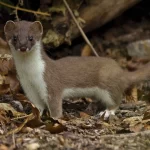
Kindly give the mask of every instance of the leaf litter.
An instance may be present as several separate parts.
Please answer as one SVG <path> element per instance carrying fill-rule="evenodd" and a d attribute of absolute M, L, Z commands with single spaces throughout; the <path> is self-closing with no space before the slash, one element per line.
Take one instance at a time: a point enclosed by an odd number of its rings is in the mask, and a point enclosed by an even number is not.
<path fill-rule="evenodd" d="M 64 112 L 64 118 L 57 120 L 51 119 L 47 113 L 41 118 L 40 118 L 38 109 L 23 95 L 17 78 L 13 60 L 8 50 L 7 43 L 0 38 L 0 52 L 3 52 L 0 56 L 0 148 L 5 150 L 10 149 L 73 149 L 88 149 L 92 150 L 99 149 L 111 150 L 130 149 L 148 149 L 150 146 L 150 109 L 145 101 L 138 101 L 146 95 L 147 103 L 150 99 L 149 84 L 145 83 L 140 86 L 136 86 L 128 90 L 115 116 L 111 115 L 109 119 L 105 120 L 97 114 L 98 106 L 100 105 L 94 104 L 92 107 L 93 99 L 86 99 L 64 100 L 63 104 Z M 128 36 L 119 36 L 118 38 L 114 38 L 113 31 L 106 35 L 107 40 L 104 39 L 98 46 L 101 50 L 104 56 L 115 58 L 122 67 L 132 71 L 142 67 L 145 63 L 150 61 L 150 59 L 146 57 L 136 58 L 132 58 L 129 60 L 121 55 L 118 49 L 114 48 L 107 48 L 110 43 L 118 46 L 121 42 L 128 41 Z M 87 56 L 91 55 L 89 48 L 86 44 L 83 49 L 82 56 Z M 109 34 L 112 34 L 113 39 L 109 41 Z M 145 86 L 148 92 L 142 91 Z M 4 54 L 3 48 L 8 52 Z M 102 51 L 106 49 L 106 52 Z M 134 36 L 132 36 L 133 40 Z"/>
<path fill-rule="evenodd" d="M 133 148 L 139 146 L 142 148 L 144 148 L 146 144 L 150 146 L 150 142 L 147 140 L 150 134 L 148 134 L 150 127 L 150 111 L 148 107 L 146 102 L 142 101 L 138 101 L 138 91 L 137 87 L 134 87 L 127 92 L 129 96 L 126 95 L 126 98 L 123 100 L 119 110 L 118 109 L 115 116 L 111 115 L 108 120 L 104 120 L 103 115 L 101 118 L 97 113 L 99 104 L 93 103 L 93 99 L 84 99 L 64 100 L 63 106 L 64 108 L 64 118 L 57 120 L 49 117 L 49 114 L 45 113 L 45 114 L 41 119 L 38 110 L 20 91 L 20 86 L 15 74 L 12 75 L 13 65 L 9 65 L 13 62 L 11 57 L 2 57 L 0 60 L 1 65 L 0 82 L 0 139 L 0 148 L 3 149 L 17 148 L 20 149 L 45 149 L 50 146 L 53 149 L 87 149 L 89 146 L 91 150 L 96 148 L 107 149 L 118 149 L 121 147 L 125 147 L 124 142 L 127 142 L 128 142 L 128 146 L 133 147 Z M 136 145 L 132 145 L 134 142 L 129 143 L 134 140 L 136 141 Z M 15 145 L 13 140 L 12 136 L 15 136 Z M 141 138 L 143 140 L 141 144 L 141 140 L 138 139 Z M 120 142 L 120 138 L 124 141 Z M 117 143 L 115 146 L 113 142 Z M 129 138 L 128 135 L 132 135 Z"/>

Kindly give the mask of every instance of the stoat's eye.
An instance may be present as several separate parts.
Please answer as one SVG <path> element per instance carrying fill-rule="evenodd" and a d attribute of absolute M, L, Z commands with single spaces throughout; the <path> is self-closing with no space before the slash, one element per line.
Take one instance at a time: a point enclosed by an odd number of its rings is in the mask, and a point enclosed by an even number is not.
<path fill-rule="evenodd" d="M 28 39 L 29 41 L 33 41 L 33 36 L 29 36 Z"/>
<path fill-rule="evenodd" d="M 13 37 L 13 41 L 16 42 L 17 40 L 17 36 L 14 35 Z"/>

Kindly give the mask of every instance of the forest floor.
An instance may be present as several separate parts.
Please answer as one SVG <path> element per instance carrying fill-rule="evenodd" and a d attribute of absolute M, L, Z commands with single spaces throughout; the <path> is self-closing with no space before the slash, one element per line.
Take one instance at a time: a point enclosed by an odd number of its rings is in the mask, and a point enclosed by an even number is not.
<path fill-rule="evenodd" d="M 61 131 L 59 134 L 59 128 L 50 130 L 57 133 L 51 133 L 48 131 L 41 128 L 43 127 L 35 128 L 25 127 L 19 133 L 1 137 L 0 144 L 0 150 L 15 149 L 26 149 L 30 150 L 39 149 L 47 150 L 51 149 L 58 150 L 56 149 L 63 150 L 67 149 L 71 150 L 75 150 L 79 149 L 88 150 L 88 149 L 93 150 L 99 149 L 106 150 L 136 150 L 134 149 L 143 150 L 149 150 L 150 146 L 150 130 L 147 130 L 150 128 L 149 124 L 150 120 L 150 110 L 145 102 L 139 101 L 135 103 L 121 104 L 120 109 L 116 111 L 116 116 L 111 116 L 106 122 L 98 115 L 91 116 L 86 113 L 83 108 L 87 107 L 87 103 L 83 100 L 79 100 L 71 101 L 64 101 L 64 114 L 70 119 L 62 123 L 65 128 L 61 129 Z M 8 124 L 11 125 L 11 123 Z"/>
<path fill-rule="evenodd" d="M 105 150 L 150 150 L 150 86 L 149 82 L 146 82 L 134 87 L 128 91 L 130 95 L 124 95 L 120 106 L 115 115 L 111 115 L 107 120 L 102 116 L 98 115 L 99 104 L 92 104 L 93 100 L 88 98 L 82 99 L 64 100 L 63 105 L 63 112 L 65 117 L 61 120 L 48 120 L 43 118 L 42 122 L 39 118 L 39 113 L 35 107 L 24 97 L 22 90 L 20 90 L 16 97 L 11 93 L 8 84 L 3 85 L 1 81 L 3 80 L 2 75 L 3 73 L 5 75 L 12 62 L 8 62 L 8 58 L 5 62 L 1 55 L 0 68 L 1 73 L 0 78 L 0 150 L 52 150 L 99 150 L 97 149 Z M 127 13 L 111 22 L 105 26 L 100 28 L 100 29 L 88 34 L 89 38 L 99 55 L 112 58 L 116 60 L 122 68 L 131 71 L 133 71 L 141 67 L 150 61 L 150 43 L 149 39 L 150 35 L 150 22 L 148 18 L 132 19 L 130 17 L 131 12 L 127 12 Z M 84 41 L 80 38 L 73 41 L 71 46 L 63 45 L 57 49 L 48 50 L 49 57 L 56 59 L 70 55 L 73 56 L 78 55 L 86 56 L 93 55 Z M 13 90 L 18 90 L 18 83 L 12 75 L 9 81 L 13 81 Z M 19 112 L 23 108 L 24 112 Z M 2 48 L 0 44 L 0 53 Z M 4 31 L 0 31 L 1 34 Z"/>

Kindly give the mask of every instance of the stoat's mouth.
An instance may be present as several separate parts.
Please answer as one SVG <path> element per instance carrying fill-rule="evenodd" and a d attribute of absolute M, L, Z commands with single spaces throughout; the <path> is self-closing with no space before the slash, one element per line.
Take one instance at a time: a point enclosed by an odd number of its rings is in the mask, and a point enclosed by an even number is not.
<path fill-rule="evenodd" d="M 30 49 L 26 47 L 22 47 L 18 49 L 18 51 L 23 52 L 28 52 L 29 50 Z"/>

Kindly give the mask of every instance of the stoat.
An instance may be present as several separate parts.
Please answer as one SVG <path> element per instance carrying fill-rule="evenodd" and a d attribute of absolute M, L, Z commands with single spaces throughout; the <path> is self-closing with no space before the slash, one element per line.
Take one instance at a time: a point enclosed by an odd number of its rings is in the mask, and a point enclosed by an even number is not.
<path fill-rule="evenodd" d="M 7 21 L 4 29 L 5 35 L 13 56 L 19 79 L 24 91 L 31 102 L 39 109 L 41 114 L 46 107 L 50 111 L 51 117 L 58 118 L 62 117 L 62 99 L 68 98 L 87 97 L 91 98 L 97 101 L 101 101 L 106 106 L 107 110 L 111 110 L 113 113 L 118 107 L 121 101 L 123 92 L 130 86 L 139 82 L 150 79 L 150 63 L 146 64 L 142 69 L 132 72 L 124 71 L 113 59 L 101 57 L 68 57 L 57 60 L 53 60 L 48 57 L 43 49 L 41 39 L 42 39 L 43 29 L 42 24 L 38 21 L 33 22 L 23 21 L 15 22 L 11 21 Z"/>

